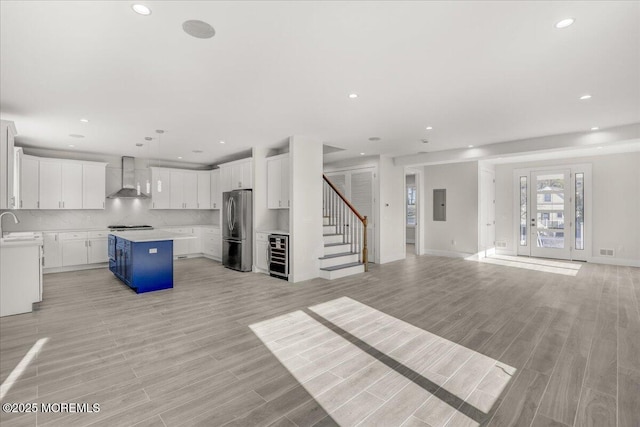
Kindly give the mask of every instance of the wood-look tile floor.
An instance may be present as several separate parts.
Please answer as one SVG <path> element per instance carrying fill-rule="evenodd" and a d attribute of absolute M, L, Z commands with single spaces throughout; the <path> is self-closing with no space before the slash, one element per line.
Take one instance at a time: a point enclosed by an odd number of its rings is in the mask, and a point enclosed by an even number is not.
<path fill-rule="evenodd" d="M 262 275 L 233 272 L 206 258 L 176 261 L 174 290 L 136 295 L 104 269 L 45 275 L 44 301 L 34 313 L 0 318 L 0 377 L 3 382 L 38 340 L 47 339 L 41 350 L 9 390 L 2 402 L 75 402 L 100 403 L 99 413 L 0 413 L 1 426 L 34 425 L 82 426 L 264 425 L 285 426 L 368 425 L 441 426 L 493 425 L 556 426 L 640 426 L 640 269 L 586 264 L 573 276 L 449 258 L 413 256 L 403 261 L 372 267 L 370 272 L 334 281 L 315 280 L 295 285 Z"/>

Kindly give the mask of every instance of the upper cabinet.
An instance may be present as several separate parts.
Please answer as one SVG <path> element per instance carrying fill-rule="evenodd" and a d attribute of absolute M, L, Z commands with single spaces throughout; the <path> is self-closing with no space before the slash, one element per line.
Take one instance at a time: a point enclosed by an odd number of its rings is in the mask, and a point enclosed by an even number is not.
<path fill-rule="evenodd" d="M 289 154 L 275 156 L 267 159 L 267 207 L 270 209 L 284 209 L 290 207 L 290 177 Z"/>
<path fill-rule="evenodd" d="M 230 191 L 240 189 L 251 189 L 253 186 L 253 174 L 252 167 L 253 165 L 252 158 L 249 158 L 219 165 L 220 166 L 221 182 L 221 192 Z"/>
<path fill-rule="evenodd" d="M 170 170 L 170 203 L 171 209 L 196 209 L 198 204 L 198 187 L 197 171 Z"/>
<path fill-rule="evenodd" d="M 212 209 L 211 204 L 211 188 L 212 184 L 211 171 L 200 171 L 169 168 L 151 167 L 151 174 L 152 200 L 151 209 Z"/>
<path fill-rule="evenodd" d="M 19 161 L 20 166 L 19 177 L 19 209 L 39 209 L 39 159 L 36 157 L 20 154 Z"/>
<path fill-rule="evenodd" d="M 198 171 L 197 174 L 197 209 L 212 209 L 211 202 L 211 186 L 212 180 L 211 175 L 212 171 Z"/>
<path fill-rule="evenodd" d="M 23 157 L 22 169 L 33 167 L 31 163 L 33 159 L 37 159 L 38 165 L 38 200 L 35 204 L 41 209 L 104 209 L 106 178 L 106 163 L 101 163 L 59 159 Z M 27 179 L 20 184 L 23 208 L 28 209 L 33 207 L 25 207 L 24 200 L 33 200 L 33 194 L 28 192 L 35 190 L 35 185 Z"/>
<path fill-rule="evenodd" d="M 211 194 L 210 198 L 211 202 L 211 209 L 220 209 L 222 202 L 221 179 L 221 169 L 216 169 L 211 171 L 211 182 L 210 186 L 211 190 Z"/>
<path fill-rule="evenodd" d="M 15 126 L 13 122 L 1 120 L 0 123 L 0 209 L 14 209 L 18 208 L 18 201 L 15 194 L 14 179 L 14 167 L 15 163 L 14 144 L 14 140 L 16 133 Z"/>
<path fill-rule="evenodd" d="M 152 190 L 152 209 L 171 209 L 170 184 L 171 173 L 169 169 L 151 167 L 151 172 L 152 180 L 151 184 Z"/>

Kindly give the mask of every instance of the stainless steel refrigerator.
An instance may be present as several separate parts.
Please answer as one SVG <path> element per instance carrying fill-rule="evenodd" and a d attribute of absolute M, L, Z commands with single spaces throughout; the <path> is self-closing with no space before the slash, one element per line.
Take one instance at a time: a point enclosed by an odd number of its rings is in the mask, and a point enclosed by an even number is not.
<path fill-rule="evenodd" d="M 229 268 L 240 271 L 247 272 L 252 270 L 252 190 L 235 190 L 223 193 L 223 203 L 222 222 L 223 238 L 222 255 L 223 265 Z"/>

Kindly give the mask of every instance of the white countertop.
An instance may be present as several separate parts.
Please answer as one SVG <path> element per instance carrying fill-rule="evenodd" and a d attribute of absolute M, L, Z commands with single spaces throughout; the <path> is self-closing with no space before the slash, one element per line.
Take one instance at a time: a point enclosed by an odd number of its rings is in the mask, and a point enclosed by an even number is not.
<path fill-rule="evenodd" d="M 181 234 L 159 230 L 136 230 L 132 231 L 116 231 L 108 233 L 117 237 L 134 242 L 145 242 L 173 240 L 195 239 L 197 236 L 190 234 Z"/>

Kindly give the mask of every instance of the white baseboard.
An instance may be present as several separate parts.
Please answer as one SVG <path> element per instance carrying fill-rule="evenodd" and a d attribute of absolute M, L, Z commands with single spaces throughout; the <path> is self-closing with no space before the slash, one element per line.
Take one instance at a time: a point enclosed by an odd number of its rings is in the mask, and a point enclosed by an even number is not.
<path fill-rule="evenodd" d="M 640 267 L 640 260 L 628 259 L 619 258 L 611 257 L 591 257 L 589 262 L 593 263 L 613 265 L 622 266 L 636 267 Z"/>
<path fill-rule="evenodd" d="M 95 264 L 91 264 L 71 266 L 59 267 L 47 268 L 43 268 L 43 274 L 56 273 L 63 272 L 67 272 L 92 269 L 107 268 L 109 263 L 97 263 Z"/>
<path fill-rule="evenodd" d="M 425 249 L 424 254 L 427 255 L 442 256 L 446 257 L 461 258 L 466 258 L 473 255 L 472 253 L 459 252 L 453 251 L 448 251 L 428 249 Z"/>
<path fill-rule="evenodd" d="M 514 251 L 510 249 L 502 248 L 495 248 L 495 253 L 498 255 L 517 256 L 517 253 Z"/>

